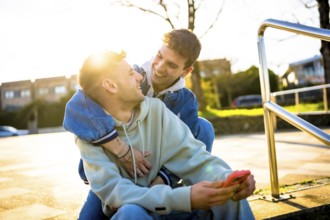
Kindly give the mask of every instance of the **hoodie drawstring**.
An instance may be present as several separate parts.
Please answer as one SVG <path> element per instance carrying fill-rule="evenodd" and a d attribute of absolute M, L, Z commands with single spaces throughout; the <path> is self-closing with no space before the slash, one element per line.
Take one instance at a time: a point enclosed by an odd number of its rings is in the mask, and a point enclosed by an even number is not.
<path fill-rule="evenodd" d="M 127 132 L 127 131 L 124 124 L 121 124 L 122 127 L 124 131 L 125 135 L 127 138 L 131 152 L 132 162 L 133 162 L 134 178 L 134 182 L 137 183 L 137 171 L 135 159 L 133 148 L 128 135 Z M 145 153 L 145 148 L 143 136 L 141 132 L 142 128 L 141 127 L 141 121 L 139 120 L 137 120 L 138 128 L 140 137 L 141 137 L 142 146 L 142 150 L 143 156 Z"/>
<path fill-rule="evenodd" d="M 142 145 L 142 152 L 144 156 L 145 152 L 145 148 L 143 136 L 141 132 L 142 128 L 141 129 L 141 124 L 140 120 L 137 120 L 138 128 L 141 139 Z"/>
<path fill-rule="evenodd" d="M 137 171 L 136 166 L 134 153 L 133 148 L 128 135 L 124 124 L 121 124 L 125 134 L 129 143 L 129 148 L 130 146 L 132 160 L 133 164 L 134 176 L 134 181 L 136 185 L 137 182 Z"/>

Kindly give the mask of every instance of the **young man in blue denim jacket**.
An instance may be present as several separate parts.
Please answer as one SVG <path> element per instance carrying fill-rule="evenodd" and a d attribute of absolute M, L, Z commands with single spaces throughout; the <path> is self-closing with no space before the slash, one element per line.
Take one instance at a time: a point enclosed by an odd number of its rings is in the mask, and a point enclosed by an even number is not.
<path fill-rule="evenodd" d="M 205 143 L 208 151 L 211 152 L 214 136 L 213 126 L 205 119 L 198 117 L 198 104 L 195 96 L 190 90 L 185 87 L 185 82 L 184 77 L 188 75 L 193 69 L 193 64 L 199 56 L 201 46 L 199 41 L 193 33 L 185 29 L 179 29 L 165 34 L 163 40 L 164 43 L 154 58 L 140 67 L 135 67 L 135 70 L 144 75 L 145 78 L 141 86 L 145 95 L 161 99 L 169 109 L 181 119 L 190 129 L 195 138 Z M 96 145 L 116 144 L 126 150 L 123 142 L 117 138 L 118 134 L 114 129 L 114 122 L 111 116 L 107 115 L 101 107 L 90 98 L 85 95 L 83 91 L 78 90 L 71 100 L 67 103 L 64 121 L 64 127 L 82 139 Z M 81 219 L 85 216 L 90 218 L 90 212 L 98 212 L 92 207 L 98 199 L 91 191 L 80 215 Z M 140 176 L 147 175 L 151 165 L 142 158 L 149 155 L 137 155 L 139 152 L 131 152 L 136 156 L 140 156 L 140 160 L 136 161 L 137 167 L 137 172 Z M 116 154 L 123 164 L 130 158 L 130 152 L 123 150 L 118 150 Z M 166 175 L 167 171 L 164 168 L 159 174 L 163 182 L 173 186 L 171 175 Z M 84 175 L 82 163 L 80 163 L 79 171 L 83 179 L 88 182 Z M 132 167 L 127 167 L 127 170 L 132 173 Z"/>

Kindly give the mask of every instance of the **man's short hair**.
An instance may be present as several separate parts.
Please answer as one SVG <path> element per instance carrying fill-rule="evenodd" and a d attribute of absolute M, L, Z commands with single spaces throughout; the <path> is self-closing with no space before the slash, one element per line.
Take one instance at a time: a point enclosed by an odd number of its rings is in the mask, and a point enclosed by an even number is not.
<path fill-rule="evenodd" d="M 200 53 L 201 49 L 201 44 L 199 40 L 195 34 L 191 31 L 187 29 L 176 29 L 164 34 L 163 39 L 164 44 L 165 44 L 171 49 L 182 56 L 187 59 L 184 69 L 191 67 L 197 59 Z"/>
<path fill-rule="evenodd" d="M 89 56 L 84 62 L 80 71 L 78 79 L 80 86 L 85 93 L 87 95 L 97 101 L 98 96 L 102 90 L 102 86 L 101 84 L 103 79 L 111 74 L 111 73 L 120 61 L 126 57 L 126 53 L 123 51 L 120 53 L 109 51 L 104 52 L 95 54 Z"/>

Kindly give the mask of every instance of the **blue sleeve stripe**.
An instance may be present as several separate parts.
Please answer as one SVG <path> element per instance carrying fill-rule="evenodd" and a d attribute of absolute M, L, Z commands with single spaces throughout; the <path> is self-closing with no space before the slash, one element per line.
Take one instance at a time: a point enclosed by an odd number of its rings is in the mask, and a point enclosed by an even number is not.
<path fill-rule="evenodd" d="M 118 135 L 118 134 L 116 130 L 114 130 L 112 131 L 106 135 L 99 139 L 91 142 L 94 145 L 101 145 L 114 139 L 119 136 Z"/>
<path fill-rule="evenodd" d="M 166 174 L 166 173 L 161 170 L 158 172 L 158 174 L 162 179 L 163 180 L 165 185 L 167 185 L 171 186 L 171 182 L 167 175 Z"/>

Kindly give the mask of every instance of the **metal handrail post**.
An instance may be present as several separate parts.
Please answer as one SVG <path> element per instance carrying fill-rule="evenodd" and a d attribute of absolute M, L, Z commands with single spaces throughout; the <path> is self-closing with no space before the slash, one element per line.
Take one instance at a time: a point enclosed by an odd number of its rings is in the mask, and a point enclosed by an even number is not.
<path fill-rule="evenodd" d="M 327 112 L 328 110 L 328 105 L 327 96 L 327 92 L 326 88 L 323 88 L 323 97 L 324 111 Z"/>
<path fill-rule="evenodd" d="M 295 92 L 295 106 L 296 112 L 298 115 L 299 111 L 299 93 L 297 92 Z"/>
<path fill-rule="evenodd" d="M 277 129 L 277 121 L 276 114 L 272 114 L 272 118 L 271 116 L 272 120 L 272 122 L 274 131 L 278 130 Z M 276 97 L 271 95 L 271 101 L 274 103 L 278 102 L 276 101 Z"/>
<path fill-rule="evenodd" d="M 273 197 L 279 197 L 279 186 L 278 175 L 277 164 L 275 144 L 274 133 L 274 126 L 272 123 L 272 113 L 268 109 L 264 107 L 264 121 L 265 131 L 268 149 L 269 166 L 270 170 L 271 188 Z M 270 101 L 270 87 L 268 70 L 265 51 L 264 40 L 263 36 L 259 36 L 258 38 L 259 60 L 260 64 L 259 73 L 261 88 L 261 92 L 263 103 Z"/>
<path fill-rule="evenodd" d="M 272 27 L 278 29 L 283 30 L 316 38 L 327 41 L 330 41 L 330 30 L 312 27 L 271 19 L 266 19 L 259 28 L 258 33 L 258 43 L 259 65 L 260 63 L 259 72 L 262 98 L 263 100 L 264 117 L 265 131 L 268 147 L 268 152 L 270 169 L 271 181 L 271 186 L 272 196 L 281 199 L 279 195 L 279 189 L 277 167 L 276 152 L 275 147 L 274 132 L 271 117 L 276 112 L 280 117 L 284 118 L 289 122 L 293 124 L 302 130 L 306 131 L 322 140 L 327 144 L 330 143 L 329 135 L 325 133 L 321 130 L 312 126 L 295 116 L 288 113 L 288 112 L 280 110 L 280 108 L 274 106 L 270 99 L 270 87 L 268 71 L 265 51 L 264 38 L 264 32 L 267 27 Z"/>

